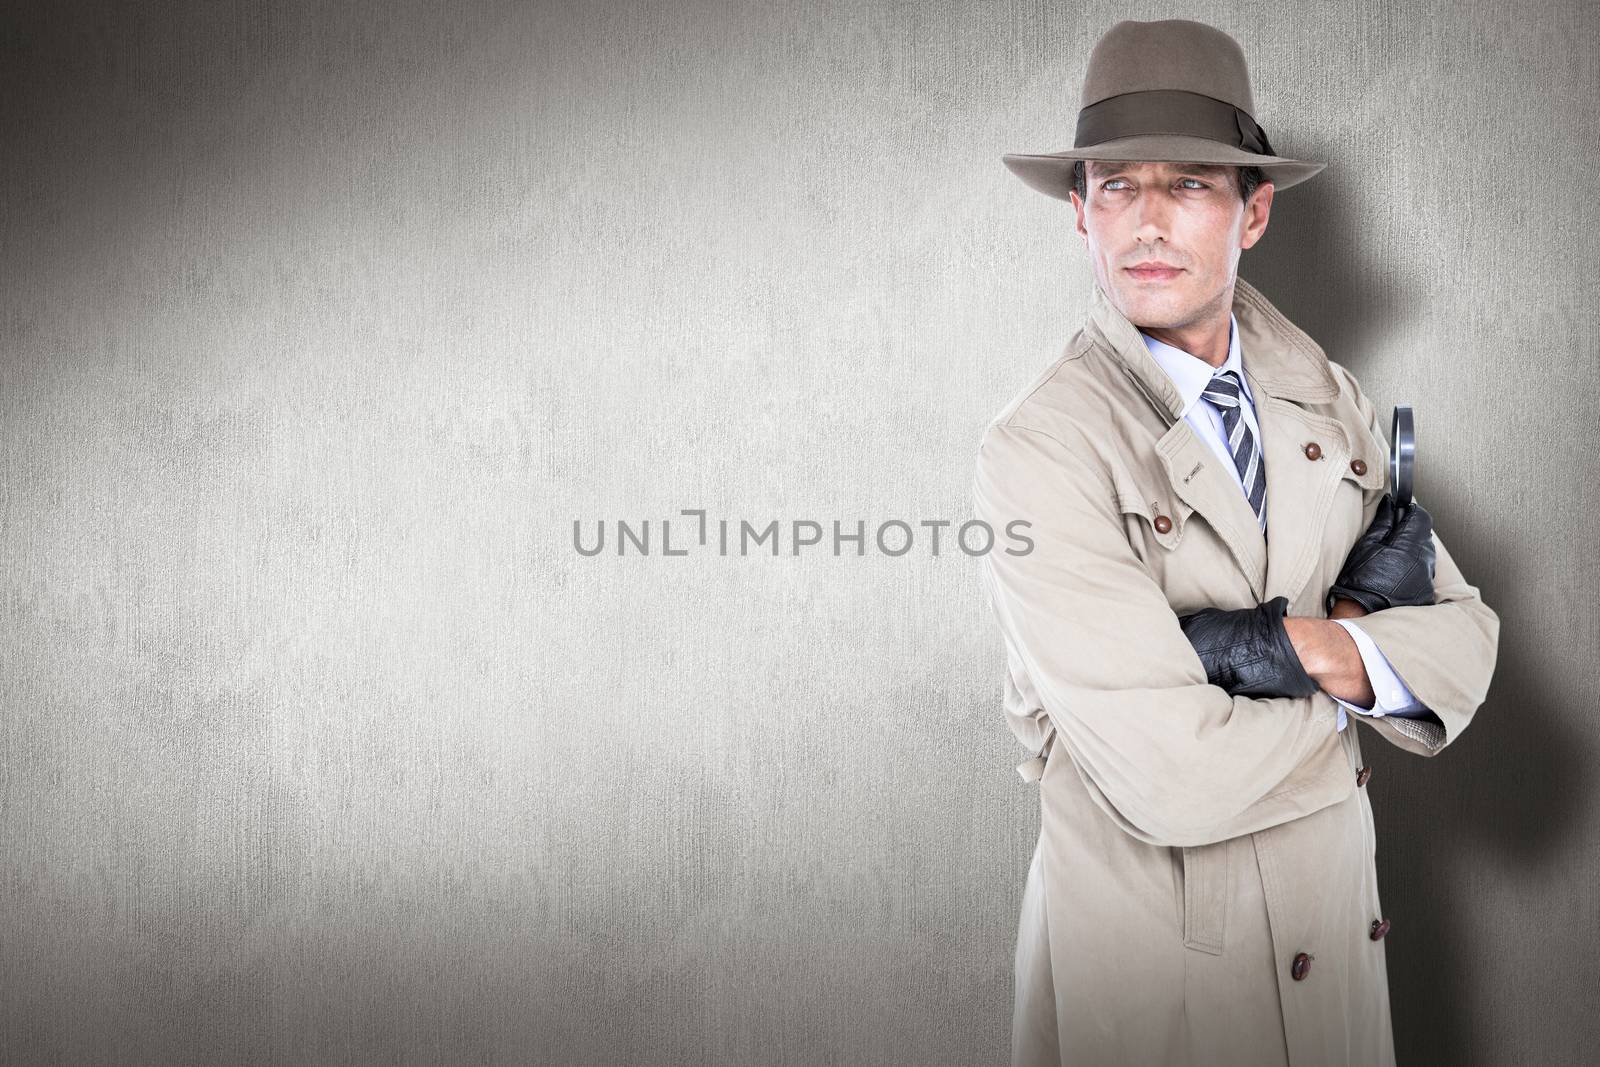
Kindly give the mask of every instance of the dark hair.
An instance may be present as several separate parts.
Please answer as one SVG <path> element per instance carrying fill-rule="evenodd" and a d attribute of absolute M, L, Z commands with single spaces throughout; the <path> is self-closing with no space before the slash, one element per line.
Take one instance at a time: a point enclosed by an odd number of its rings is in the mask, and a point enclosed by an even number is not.
<path fill-rule="evenodd" d="M 1266 181 L 1266 174 L 1261 168 L 1254 166 L 1235 167 L 1238 175 L 1238 184 L 1242 200 L 1247 201 L 1259 185 Z M 1080 199 L 1087 199 L 1086 161 L 1079 160 L 1074 163 L 1073 176 L 1075 189 Z"/>

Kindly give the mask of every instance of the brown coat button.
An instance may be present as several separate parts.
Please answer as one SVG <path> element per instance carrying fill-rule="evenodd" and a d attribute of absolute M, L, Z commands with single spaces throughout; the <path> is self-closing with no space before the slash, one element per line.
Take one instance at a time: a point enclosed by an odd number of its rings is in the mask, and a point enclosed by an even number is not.
<path fill-rule="evenodd" d="M 1300 952 L 1294 958 L 1291 965 L 1291 975 L 1294 980 L 1299 981 L 1304 979 L 1309 972 L 1311 961 L 1314 957 L 1304 952 Z"/>
<path fill-rule="evenodd" d="M 1157 515 L 1154 521 L 1154 527 L 1158 533 L 1164 534 L 1170 531 L 1172 524 L 1170 518 L 1164 515 Z"/>
<path fill-rule="evenodd" d="M 1304 452 L 1308 459 L 1313 460 L 1319 459 L 1321 455 L 1320 445 L 1315 441 L 1307 443 L 1304 447 Z"/>
<path fill-rule="evenodd" d="M 1365 474 L 1367 467 L 1363 460 L 1357 458 L 1351 460 L 1350 465 L 1353 472 L 1359 476 Z"/>
<path fill-rule="evenodd" d="M 1356 781 L 1358 788 L 1364 786 L 1370 778 L 1372 772 L 1370 766 L 1365 766 L 1358 769 L 1356 777 Z"/>
<path fill-rule="evenodd" d="M 1371 940 L 1376 941 L 1382 939 L 1391 927 L 1391 922 L 1385 918 L 1384 919 L 1374 920 L 1371 926 L 1369 935 Z"/>

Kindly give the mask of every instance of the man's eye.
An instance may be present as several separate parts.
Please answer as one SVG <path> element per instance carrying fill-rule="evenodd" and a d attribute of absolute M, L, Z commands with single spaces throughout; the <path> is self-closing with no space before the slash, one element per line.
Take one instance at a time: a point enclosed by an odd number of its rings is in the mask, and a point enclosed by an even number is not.
<path fill-rule="evenodd" d="M 1102 183 L 1102 189 L 1111 190 L 1119 186 L 1123 186 L 1127 184 L 1125 180 L 1121 179 L 1109 179 Z M 1191 188 L 1202 189 L 1207 188 L 1206 183 L 1197 179 L 1187 178 L 1179 181 L 1192 183 Z"/>

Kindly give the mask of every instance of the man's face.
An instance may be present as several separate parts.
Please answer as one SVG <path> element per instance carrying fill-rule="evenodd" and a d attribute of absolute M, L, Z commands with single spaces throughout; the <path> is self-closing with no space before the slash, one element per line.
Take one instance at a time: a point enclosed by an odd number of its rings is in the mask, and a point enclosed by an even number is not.
<path fill-rule="evenodd" d="M 1178 328 L 1226 317 L 1231 309 L 1233 287 L 1240 251 L 1253 245 L 1265 231 L 1274 187 L 1263 181 L 1247 203 L 1240 197 L 1236 167 L 1185 163 L 1088 161 L 1086 201 L 1071 193 L 1077 216 L 1077 231 L 1084 237 L 1097 282 L 1116 307 L 1137 327 Z M 1151 262 L 1171 269 L 1144 271 L 1132 269 Z"/>

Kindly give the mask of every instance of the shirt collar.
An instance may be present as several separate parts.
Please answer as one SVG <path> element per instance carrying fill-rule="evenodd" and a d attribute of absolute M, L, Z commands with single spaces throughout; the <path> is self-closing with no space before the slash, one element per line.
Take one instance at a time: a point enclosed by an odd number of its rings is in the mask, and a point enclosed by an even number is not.
<path fill-rule="evenodd" d="M 1230 332 L 1228 356 L 1222 366 L 1214 369 L 1210 364 L 1188 352 L 1155 339 L 1141 330 L 1139 334 L 1149 352 L 1171 379 L 1179 394 L 1182 404 L 1179 418 L 1186 417 L 1214 376 L 1228 370 L 1234 371 L 1247 399 L 1254 402 L 1244 375 L 1240 348 L 1239 333 L 1234 314 L 1230 311 Z"/>

